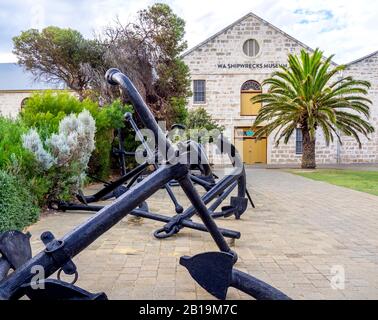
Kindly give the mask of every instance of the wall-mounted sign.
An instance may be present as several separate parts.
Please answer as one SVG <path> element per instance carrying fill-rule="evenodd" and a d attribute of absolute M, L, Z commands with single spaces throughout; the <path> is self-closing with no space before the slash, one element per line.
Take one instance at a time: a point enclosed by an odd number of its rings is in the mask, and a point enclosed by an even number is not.
<path fill-rule="evenodd" d="M 249 64 L 234 64 L 228 63 L 230 64 L 219 64 L 216 66 L 220 69 L 276 69 L 282 67 L 287 67 L 287 64 L 285 63 L 269 63 Z"/>

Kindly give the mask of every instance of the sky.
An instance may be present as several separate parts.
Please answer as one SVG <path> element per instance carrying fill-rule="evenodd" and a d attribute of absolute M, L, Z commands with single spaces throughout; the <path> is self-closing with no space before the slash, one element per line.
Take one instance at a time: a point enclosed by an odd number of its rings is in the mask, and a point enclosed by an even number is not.
<path fill-rule="evenodd" d="M 155 2 L 163 2 L 169 4 L 176 14 L 183 18 L 186 22 L 186 39 L 190 48 L 196 45 L 235 21 L 249 12 L 254 13 L 312 48 L 321 48 L 326 55 L 335 54 L 334 61 L 338 63 L 346 63 L 362 57 L 378 50 L 378 1 L 370 0 L 360 0 L 356 1 L 344 0 L 234 0 L 230 1 L 218 0 L 163 0 L 159 1 L 143 0 L 0 0 L 0 62 L 16 62 L 16 58 L 12 53 L 12 38 L 24 30 L 31 28 L 40 29 L 50 25 L 55 25 L 61 27 L 68 27 L 78 30 L 88 38 L 93 37 L 94 33 L 100 33 L 107 25 L 112 24 L 117 16 L 125 23 L 133 19 L 137 11 L 147 7 Z"/>

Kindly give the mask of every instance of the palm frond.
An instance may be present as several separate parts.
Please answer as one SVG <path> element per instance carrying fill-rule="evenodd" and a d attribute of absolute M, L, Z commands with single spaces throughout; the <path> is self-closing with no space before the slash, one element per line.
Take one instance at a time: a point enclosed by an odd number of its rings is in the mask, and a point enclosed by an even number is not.
<path fill-rule="evenodd" d="M 288 55 L 288 66 L 283 66 L 270 77 L 263 82 L 263 86 L 269 86 L 268 91 L 251 99 L 251 101 L 264 104 L 256 118 L 254 125 L 257 129 L 256 136 L 261 137 L 277 130 L 274 138 L 277 144 L 282 138 L 286 144 L 297 127 L 303 128 L 308 131 L 311 139 L 315 139 L 317 128 L 321 129 L 327 144 L 332 143 L 335 135 L 341 144 L 340 132 L 348 136 L 353 136 L 361 146 L 360 134 L 367 137 L 374 131 L 374 127 L 369 123 L 371 100 L 366 97 L 371 84 L 367 81 L 355 79 L 350 76 L 338 77 L 341 71 L 345 69 L 344 65 L 333 67 L 332 62 L 333 55 L 324 60 L 322 51 L 316 49 L 313 53 L 309 53 L 304 50 L 298 55 Z"/>

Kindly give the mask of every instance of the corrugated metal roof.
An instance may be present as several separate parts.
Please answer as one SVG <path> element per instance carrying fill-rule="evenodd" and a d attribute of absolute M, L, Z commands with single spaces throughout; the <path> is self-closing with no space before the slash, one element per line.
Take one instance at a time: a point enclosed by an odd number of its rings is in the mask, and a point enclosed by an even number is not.
<path fill-rule="evenodd" d="M 22 67 L 15 63 L 0 63 L 0 90 L 10 90 L 8 91 L 17 90 L 37 90 L 56 89 L 60 89 L 64 88 L 64 84 L 50 84 L 45 82 L 39 81 L 33 81 L 33 75 L 29 72 L 25 71 Z"/>

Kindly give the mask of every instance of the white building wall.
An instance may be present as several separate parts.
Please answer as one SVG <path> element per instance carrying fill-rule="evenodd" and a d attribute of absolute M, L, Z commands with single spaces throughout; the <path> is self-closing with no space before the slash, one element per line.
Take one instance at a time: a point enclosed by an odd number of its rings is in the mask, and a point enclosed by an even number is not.
<path fill-rule="evenodd" d="M 21 109 L 22 102 L 23 100 L 31 95 L 31 92 L 23 91 L 0 91 L 0 115 L 2 116 L 16 118 L 19 113 Z"/>
<path fill-rule="evenodd" d="M 362 146 L 361 150 L 353 138 L 343 136 L 343 144 L 341 147 L 341 161 L 344 163 L 378 163 L 378 52 L 370 56 L 362 59 L 348 65 L 346 70 L 344 72 L 344 76 L 351 76 L 360 80 L 366 80 L 370 82 L 371 86 L 368 97 L 373 103 L 371 107 L 371 122 L 376 129 L 375 133 L 371 135 L 369 140 L 361 136 Z"/>

